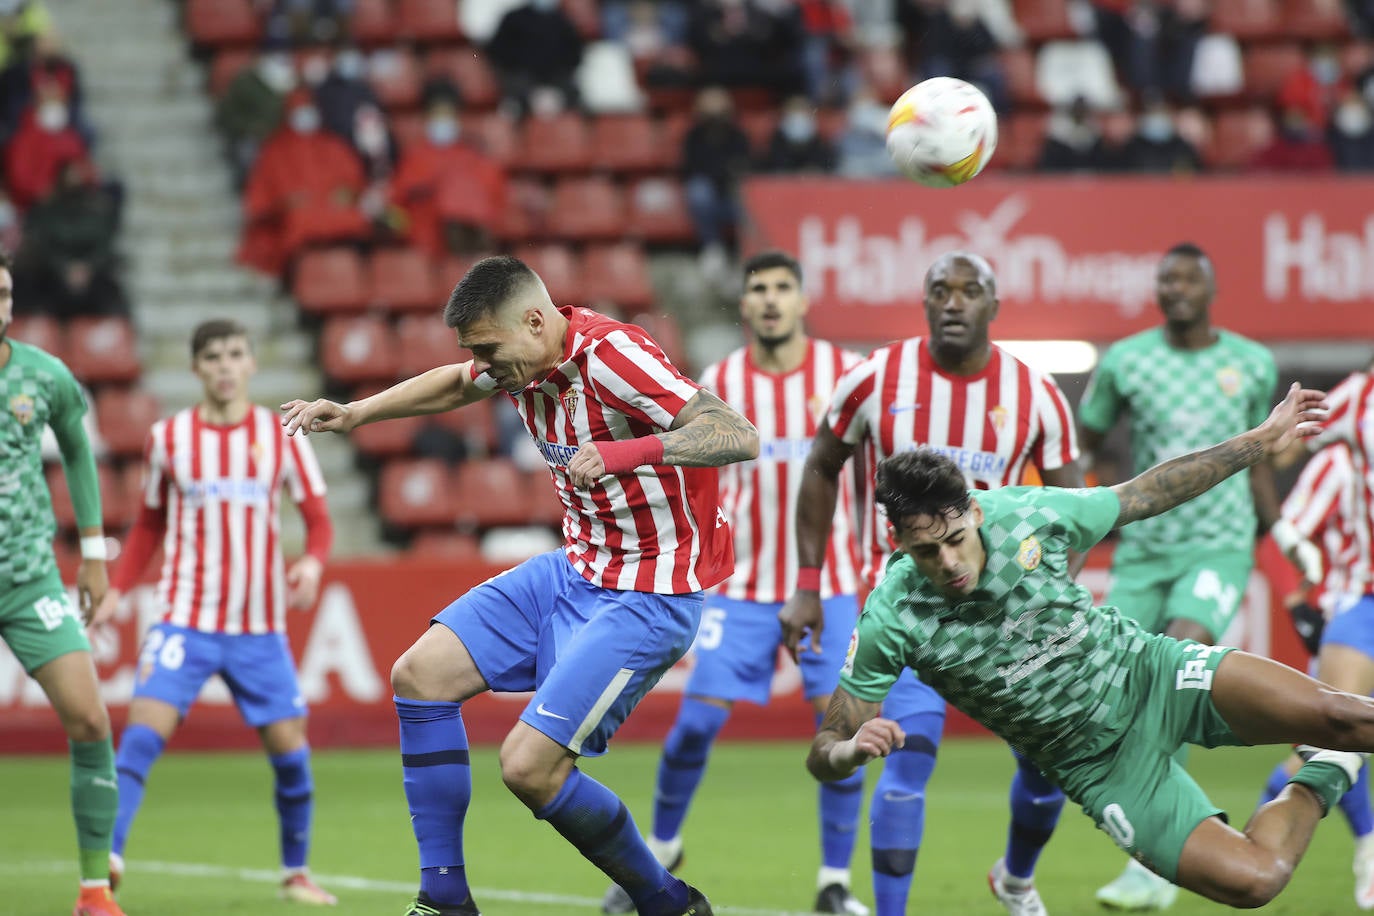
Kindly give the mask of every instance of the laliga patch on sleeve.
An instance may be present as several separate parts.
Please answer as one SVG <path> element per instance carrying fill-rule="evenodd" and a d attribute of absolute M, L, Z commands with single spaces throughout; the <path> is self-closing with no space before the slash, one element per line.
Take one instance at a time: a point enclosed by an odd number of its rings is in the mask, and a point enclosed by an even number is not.
<path fill-rule="evenodd" d="M 854 661 L 859 643 L 859 635 L 857 627 L 852 631 L 845 657 L 841 670 L 841 674 L 847 676 L 853 674 Z"/>

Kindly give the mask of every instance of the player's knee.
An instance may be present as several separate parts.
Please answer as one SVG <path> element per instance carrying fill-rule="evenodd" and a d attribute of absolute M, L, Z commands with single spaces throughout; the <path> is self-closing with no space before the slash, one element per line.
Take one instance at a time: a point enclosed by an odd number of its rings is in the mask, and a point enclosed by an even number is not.
<path fill-rule="evenodd" d="M 729 709 L 718 705 L 690 698 L 684 700 L 673 726 L 667 743 L 667 750 L 674 756 L 695 758 L 706 753 L 729 716 Z"/>
<path fill-rule="evenodd" d="M 512 793 L 533 810 L 537 810 L 550 801 L 557 793 L 556 774 L 537 755 L 526 753 L 518 743 L 508 739 L 501 747 L 499 758 L 500 769 L 503 782 Z"/>
<path fill-rule="evenodd" d="M 394 695 L 403 699 L 420 700 L 438 700 L 442 697 L 427 695 L 427 684 L 426 667 L 412 650 L 407 650 L 393 665 L 391 672 L 391 684 Z"/>
<path fill-rule="evenodd" d="M 78 709 L 68 711 L 62 718 L 64 729 L 68 737 L 73 741 L 86 742 L 102 741 L 110 736 L 110 723 L 105 707 L 100 702 L 95 702 Z"/>

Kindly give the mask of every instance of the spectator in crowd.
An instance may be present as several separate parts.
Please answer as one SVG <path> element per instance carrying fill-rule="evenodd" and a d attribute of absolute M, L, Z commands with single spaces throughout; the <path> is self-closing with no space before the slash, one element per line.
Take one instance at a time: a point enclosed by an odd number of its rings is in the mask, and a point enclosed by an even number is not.
<path fill-rule="evenodd" d="M 907 35 L 907 59 L 919 61 L 920 77 L 948 76 L 959 78 L 979 85 L 997 110 L 1004 111 L 1010 106 L 1006 80 L 997 56 L 1005 41 L 1009 47 L 1020 42 L 1020 34 L 1001 0 L 900 0 L 897 17 Z M 990 23 L 996 23 L 1003 36 L 1001 42 Z"/>
<path fill-rule="evenodd" d="M 819 134 L 815 111 L 809 98 L 798 94 L 788 99 L 784 105 L 780 121 L 771 138 L 767 153 L 761 165 L 764 171 L 778 173 L 832 172 L 835 167 L 836 153 L 830 143 Z"/>
<path fill-rule="evenodd" d="M 292 59 L 284 47 L 273 45 L 261 54 L 255 66 L 244 68 L 232 80 L 217 105 L 216 122 L 225 135 L 235 186 L 242 186 L 259 153 L 261 147 L 280 125 L 286 96 L 296 87 L 296 76 Z"/>
<path fill-rule="evenodd" d="M 846 127 L 837 140 L 837 171 L 839 175 L 851 178 L 876 178 L 894 176 L 898 173 L 886 149 L 886 132 L 889 108 L 876 98 L 871 91 L 864 89 L 856 93 L 848 107 Z"/>
<path fill-rule="evenodd" d="M 855 88 L 858 75 L 854 60 L 854 42 L 853 21 L 847 6 L 840 0 L 800 0 L 797 4 L 803 28 L 801 63 L 808 95 L 815 105 L 841 104 L 848 100 Z"/>
<path fill-rule="evenodd" d="M 36 37 L 29 51 L 11 55 L 9 62 L 0 72 L 0 143 L 6 142 L 18 128 L 23 111 L 33 103 L 36 86 L 57 83 L 67 99 L 71 123 L 89 146 L 93 145 L 94 133 L 84 116 L 83 96 L 78 69 L 73 61 L 62 51 L 55 34 L 47 33 Z"/>
<path fill-rule="evenodd" d="M 584 42 L 574 23 L 563 11 L 558 0 L 530 0 L 526 4 L 510 10 L 502 19 L 486 50 L 489 58 L 499 73 L 506 102 L 523 113 L 530 110 L 533 95 L 537 89 L 553 90 L 560 96 L 563 109 L 575 106 L 578 100 L 574 74 L 582 58 Z"/>
<path fill-rule="evenodd" d="M 1308 110 L 1297 105 L 1281 109 L 1279 117 L 1278 130 L 1272 142 L 1257 154 L 1251 164 L 1251 169 L 1255 171 L 1284 172 L 1311 172 L 1332 171 L 1335 167 L 1332 149 L 1326 144 L 1323 130 L 1310 119 Z"/>
<path fill-rule="evenodd" d="M 346 34 L 349 16 L 354 4 L 353 0 L 272 0 L 267 19 L 267 32 L 270 37 L 288 42 L 294 46 L 317 44 L 327 44 Z"/>
<path fill-rule="evenodd" d="M 39 0 L 0 0 L 0 68 L 9 65 L 12 56 L 22 52 L 25 45 L 32 42 L 39 36 L 51 34 L 53 29 L 50 15 L 45 4 Z"/>
<path fill-rule="evenodd" d="M 702 251 L 702 264 L 713 277 L 719 278 L 728 267 L 724 244 L 733 237 L 740 212 L 738 197 L 739 182 L 749 170 L 750 156 L 749 139 L 734 119 L 732 98 L 726 90 L 718 86 L 705 88 L 696 97 L 696 121 L 685 135 L 682 158 L 687 203 Z"/>
<path fill-rule="evenodd" d="M 688 15 L 686 6 L 674 0 L 631 0 L 631 2 L 608 2 L 601 5 L 603 39 L 624 43 L 642 76 L 643 82 L 649 86 L 684 86 L 690 83 L 695 63 L 686 45 Z"/>
<path fill-rule="evenodd" d="M 1122 154 L 1122 168 L 1128 171 L 1152 173 L 1183 174 L 1200 172 L 1204 166 L 1199 151 L 1178 133 L 1171 107 L 1160 97 L 1146 103 L 1137 123 L 1136 132 L 1126 144 Z"/>
<path fill-rule="evenodd" d="M 74 160 L 85 161 L 90 157 L 86 142 L 72 124 L 69 100 L 61 83 L 57 81 L 36 84 L 33 102 L 20 118 L 19 126 L 5 149 L 5 176 L 11 199 L 18 210 L 24 212 L 55 189 L 60 171 L 65 164 Z"/>
<path fill-rule="evenodd" d="M 1084 98 L 1079 97 L 1066 109 L 1056 110 L 1051 114 L 1037 166 L 1038 170 L 1048 172 L 1105 171 L 1109 169 L 1109 159 L 1101 128 Z"/>
<path fill-rule="evenodd" d="M 286 123 L 268 139 L 251 171 L 243 197 L 244 226 L 238 258 L 242 263 L 274 276 L 281 274 L 294 254 L 307 244 L 366 239 L 371 226 L 357 203 L 366 186 L 362 163 L 347 142 L 321 129 L 321 117 L 307 90 L 295 90 L 286 102 Z"/>
<path fill-rule="evenodd" d="M 377 97 L 367 81 L 367 64 L 363 54 L 356 47 L 343 47 L 335 55 L 327 73 L 313 90 L 315 101 L 319 109 L 323 127 L 356 147 L 355 135 L 358 111 L 367 105 L 377 110 L 381 107 Z"/>
<path fill-rule="evenodd" d="M 395 221 L 410 243 L 436 256 L 445 252 L 475 254 L 492 249 L 492 231 L 498 222 L 507 197 L 507 179 L 503 167 L 464 137 L 455 94 L 451 92 L 433 92 L 425 108 L 425 136 L 405 150 L 391 186 L 391 201 L 399 216 Z"/>
<path fill-rule="evenodd" d="M 1093 3 L 1095 33 L 1107 48 L 1113 59 L 1121 63 L 1121 71 L 1130 87 L 1147 96 L 1164 95 L 1182 100 L 1190 99 L 1193 59 L 1199 43 L 1206 32 L 1210 10 L 1207 0 L 1129 0 L 1123 4 L 1097 1 Z"/>
<path fill-rule="evenodd" d="M 62 320 L 84 315 L 128 315 L 129 306 L 117 278 L 115 243 L 119 225 L 119 203 L 112 191 L 100 184 L 89 160 L 75 159 L 63 163 L 55 190 L 30 210 L 25 221 L 24 243 L 16 262 L 15 281 L 27 301 L 42 303 L 47 312 Z"/>
<path fill-rule="evenodd" d="M 1282 83 L 1275 99 L 1280 110 L 1300 108 L 1308 122 L 1323 131 L 1328 125 L 1330 114 L 1349 86 L 1343 77 L 1341 63 L 1334 47 L 1327 43 L 1313 47 L 1304 66 L 1293 70 Z"/>
<path fill-rule="evenodd" d="M 699 74 L 704 83 L 735 87 L 766 87 L 782 95 L 802 91 L 803 81 L 800 65 L 803 34 L 799 15 L 794 7 L 764 4 L 761 0 L 702 0 L 694 6 L 688 34 L 689 45 L 699 61 Z"/>
<path fill-rule="evenodd" d="M 1328 137 L 1337 169 L 1341 171 L 1374 171 L 1374 117 L 1369 104 L 1359 92 L 1349 90 L 1333 113 L 1328 133 Z"/>
<path fill-rule="evenodd" d="M 1361 38 L 1369 39 L 1374 37 L 1374 0 L 1346 0 L 1345 5 L 1347 10 L 1352 31 Z"/>

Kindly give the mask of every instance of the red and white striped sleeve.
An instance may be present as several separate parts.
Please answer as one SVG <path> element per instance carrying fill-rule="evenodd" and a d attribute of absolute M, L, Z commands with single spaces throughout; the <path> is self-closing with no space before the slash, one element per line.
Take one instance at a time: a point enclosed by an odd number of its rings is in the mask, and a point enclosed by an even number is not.
<path fill-rule="evenodd" d="M 1280 516 L 1293 524 L 1303 537 L 1311 540 L 1333 522 L 1340 508 L 1340 501 L 1352 473 L 1348 447 L 1342 443 L 1334 443 L 1317 452 L 1306 465 L 1282 505 Z"/>
<path fill-rule="evenodd" d="M 153 424 L 145 441 L 144 452 L 144 476 L 142 488 L 142 505 L 147 509 L 166 510 L 168 479 L 167 474 L 172 425 L 169 419 L 161 419 Z"/>
<path fill-rule="evenodd" d="M 1311 447 L 1315 449 L 1336 441 L 1344 442 L 1352 448 L 1361 448 L 1360 436 L 1361 424 L 1366 421 L 1374 395 L 1374 373 L 1354 372 L 1329 392 L 1327 398 L 1330 412 L 1322 424 L 1323 432 L 1311 442 Z"/>
<path fill-rule="evenodd" d="M 589 370 L 599 398 L 606 406 L 623 413 L 633 421 L 661 429 L 669 429 L 676 417 L 702 386 L 682 375 L 648 334 L 637 333 L 630 329 L 618 329 L 606 335 L 589 355 Z"/>
<path fill-rule="evenodd" d="M 1038 419 L 1041 432 L 1033 453 L 1033 461 L 1040 470 L 1056 470 L 1078 460 L 1079 453 L 1074 422 L 1067 399 L 1051 375 L 1032 372 L 1032 398 L 1033 408 Z"/>
<path fill-rule="evenodd" d="M 868 433 L 870 403 L 878 394 L 877 378 L 878 364 L 871 358 L 846 371 L 837 382 L 827 415 L 827 422 L 835 436 L 849 445 L 858 445 Z"/>
<path fill-rule="evenodd" d="M 282 470 L 283 482 L 294 502 L 300 504 L 312 497 L 323 497 L 326 490 L 325 480 L 312 447 L 307 437 L 301 436 L 288 436 L 283 433 L 283 455 Z"/>

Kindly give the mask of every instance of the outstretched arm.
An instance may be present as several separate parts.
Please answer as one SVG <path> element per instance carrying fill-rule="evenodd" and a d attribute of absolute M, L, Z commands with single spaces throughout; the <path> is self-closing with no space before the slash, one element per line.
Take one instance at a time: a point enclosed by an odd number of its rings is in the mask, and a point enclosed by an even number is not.
<path fill-rule="evenodd" d="M 387 419 L 434 414 L 457 408 L 491 396 L 495 389 L 477 384 L 472 378 L 472 361 L 437 367 L 360 401 L 341 404 L 323 399 L 308 402 L 297 398 L 280 406 L 283 413 L 281 421 L 288 434 L 330 431 L 347 432 L 364 424 Z"/>
<path fill-rule="evenodd" d="M 879 717 L 882 704 L 861 700 L 839 685 L 833 692 L 829 706 L 811 747 L 807 760 L 807 768 L 818 781 L 826 782 L 843 779 L 875 757 L 884 757 L 903 746 L 905 736 L 897 722 Z"/>
<path fill-rule="evenodd" d="M 1317 424 L 1325 415 L 1325 392 L 1300 388 L 1295 382 L 1285 397 L 1260 426 L 1207 449 L 1181 456 L 1156 466 L 1128 481 L 1112 488 L 1120 500 L 1121 508 L 1117 521 L 1118 527 L 1163 513 L 1199 495 L 1240 470 L 1250 467 L 1281 451 L 1299 438 L 1315 436 L 1322 431 Z"/>

